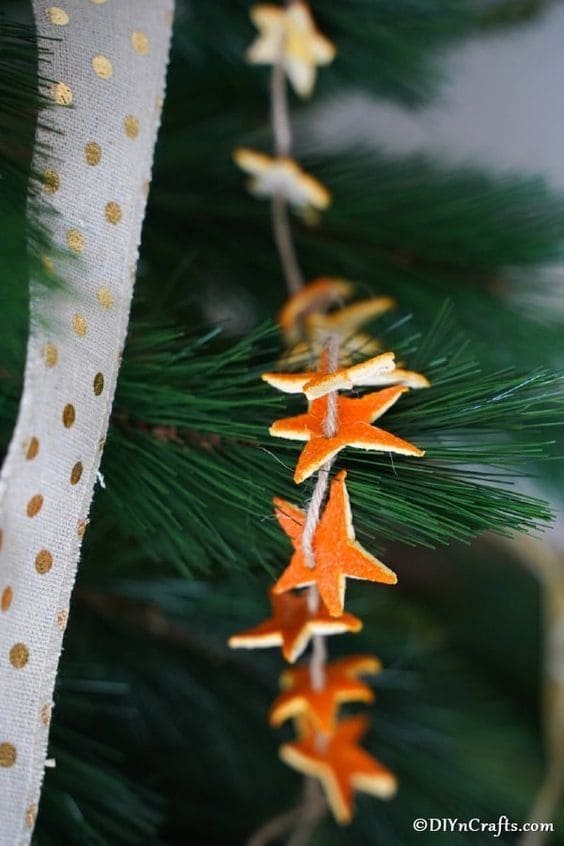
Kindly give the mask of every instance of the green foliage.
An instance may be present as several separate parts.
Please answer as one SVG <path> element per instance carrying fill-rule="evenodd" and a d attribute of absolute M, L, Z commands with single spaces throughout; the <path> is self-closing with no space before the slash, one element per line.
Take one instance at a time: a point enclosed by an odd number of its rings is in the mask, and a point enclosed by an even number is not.
<path fill-rule="evenodd" d="M 171 843 L 240 844 L 258 824 L 297 801 L 301 780 L 276 761 L 276 739 L 264 721 L 281 662 L 270 653 L 231 653 L 224 644 L 229 634 L 265 616 L 265 588 L 287 559 L 288 544 L 271 515 L 274 492 L 302 505 L 312 491 L 309 483 L 299 490 L 290 481 L 297 447 L 268 437 L 270 421 L 303 409 L 303 402 L 275 394 L 258 377 L 276 361 L 279 341 L 269 322 L 285 295 L 271 239 L 267 207 L 247 197 L 230 151 L 244 142 L 268 149 L 267 70 L 245 66 L 241 55 L 253 36 L 246 0 L 179 3 L 169 89 L 145 234 L 136 308 L 103 464 L 106 487 L 97 492 L 57 695 L 51 750 L 58 766 L 47 773 L 36 838 L 38 845 Z M 331 650 L 378 652 L 384 661 L 369 747 L 398 772 L 402 786 L 398 801 L 387 806 L 361 798 L 359 819 L 345 832 L 327 822 L 314 839 L 324 846 L 420 843 L 409 827 L 415 816 L 524 817 L 541 768 L 536 730 L 536 595 L 490 551 L 454 548 L 434 571 L 420 549 L 471 540 L 488 530 L 503 534 L 543 526 L 551 517 L 549 505 L 524 493 L 518 477 L 531 470 L 544 480 L 558 463 L 539 461 L 562 451 L 553 445 L 562 416 L 562 378 L 548 369 L 561 355 L 561 318 L 545 325 L 501 298 L 515 269 L 534 278 L 537 264 L 561 257 L 564 205 L 538 178 L 451 167 L 418 156 L 405 160 L 362 149 L 312 150 L 306 110 L 301 109 L 297 144 L 303 163 L 330 186 L 336 203 L 317 226 L 293 220 L 304 271 L 358 278 L 360 293 L 389 292 L 414 318 L 387 317 L 372 328 L 390 350 L 432 378 L 432 389 L 409 394 L 382 420 L 384 427 L 428 450 L 424 461 L 346 452 L 358 538 L 399 568 L 406 593 L 349 588 L 351 610 L 367 620 L 363 634 L 331 643 Z M 479 4 L 458 0 L 349 0 L 339 3 L 312 3 L 322 29 L 339 44 L 338 60 L 319 75 L 323 97 L 354 87 L 415 107 L 429 100 L 441 78 L 441 48 L 467 35 L 528 16 L 541 0 Z M 51 283 L 35 266 L 50 233 L 25 230 L 27 178 L 39 189 L 29 161 L 38 108 L 37 81 L 48 84 L 49 44 L 36 45 L 33 29 L 4 23 L 0 29 L 0 215 L 0 446 L 6 448 L 19 401 L 27 324 L 28 236 L 31 240 L 35 277 Z M 479 843 L 474 834 L 451 842 Z M 446 299 L 455 314 L 440 313 Z"/>
<path fill-rule="evenodd" d="M 320 0 L 312 0 L 311 6 L 320 28 L 338 47 L 337 59 L 321 75 L 317 97 L 335 92 L 338 87 L 363 87 L 378 96 L 414 106 L 429 100 L 444 77 L 442 48 L 461 38 L 472 36 L 481 30 L 520 21 L 547 5 L 547 0 L 504 0 L 487 4 L 474 3 L 469 0 L 349 0 L 345 3 L 325 3 Z M 246 68 L 240 59 L 256 33 L 248 17 L 253 0 L 233 0 L 227 5 L 219 0 L 210 0 L 201 4 L 180 3 L 177 13 L 177 29 L 178 59 L 185 61 L 191 70 L 207 78 L 207 89 L 212 99 L 222 96 L 220 82 L 230 82 L 239 88 L 239 103 L 244 95 L 247 119 L 254 108 L 264 114 L 264 94 L 261 107 L 259 100 L 260 70 Z M 210 99 L 200 99 L 191 108 L 210 108 Z M 266 80 L 267 71 L 263 68 L 262 79 Z"/>
<path fill-rule="evenodd" d="M 97 502 L 103 522 L 114 523 L 123 535 L 137 539 L 147 557 L 193 571 L 252 567 L 258 563 L 275 569 L 287 546 L 272 517 L 272 492 L 302 504 L 309 494 L 311 482 L 297 490 L 290 479 L 297 445 L 270 438 L 267 428 L 274 419 L 302 410 L 303 400 L 278 395 L 259 380 L 260 371 L 272 365 L 272 334 L 264 331 L 217 352 L 169 331 L 140 326 L 130 340 L 116 401 L 115 424 L 102 465 L 109 484 Z M 381 549 L 391 540 L 432 545 L 454 539 L 469 540 L 485 531 L 531 530 L 552 516 L 547 505 L 515 489 L 513 476 L 527 463 L 544 457 L 552 440 L 551 427 L 561 418 L 564 399 L 560 376 L 541 371 L 524 376 L 513 371 L 483 372 L 447 313 L 440 317 L 424 340 L 407 333 L 405 324 L 384 328 L 383 343 L 430 376 L 433 387 L 404 397 L 383 419 L 382 426 L 428 450 L 424 461 L 348 450 L 345 459 L 359 530 Z M 131 487 L 129 467 L 135 466 L 136 484 Z"/>
<path fill-rule="evenodd" d="M 335 148 L 331 153 L 311 148 L 307 121 L 297 135 L 297 152 L 306 167 L 329 184 L 335 201 L 318 225 L 308 226 L 298 218 L 293 225 L 306 279 L 322 273 L 343 275 L 358 282 L 360 291 L 393 294 L 404 309 L 409 308 L 425 326 L 447 298 L 457 301 L 457 318 L 474 345 L 474 351 L 488 367 L 522 366 L 522 338 L 527 337 L 527 363 L 540 366 L 556 360 L 560 345 L 563 318 L 555 314 L 549 326 L 533 308 L 519 309 L 509 299 L 515 270 L 532 278 L 529 287 L 534 287 L 534 265 L 561 259 L 564 212 L 563 198 L 549 191 L 542 179 L 508 173 L 495 176 L 475 167 L 448 168 L 442 163 L 420 156 L 402 160 L 381 152 L 354 147 Z M 243 302 L 250 319 L 267 320 L 284 299 L 283 280 L 271 237 L 268 207 L 244 193 L 244 178 L 232 162 L 232 148 L 242 143 L 269 149 L 271 142 L 265 122 L 266 98 L 262 100 L 260 118 L 243 120 L 238 104 L 242 95 L 236 75 L 218 85 L 211 108 L 206 89 L 210 82 L 190 73 L 193 106 L 186 107 L 185 92 L 177 92 L 173 82 L 156 168 L 156 183 L 151 202 L 152 224 L 147 230 L 146 255 L 152 271 L 143 277 L 143 317 L 154 315 L 152 303 L 158 301 L 160 320 L 198 326 L 217 315 L 217 301 L 225 303 L 222 312 L 228 330 L 237 333 L 239 304 Z M 209 138 L 214 137 L 214 157 L 209 156 Z"/>
<path fill-rule="evenodd" d="M 229 634 L 265 616 L 265 582 L 233 577 L 205 582 L 170 579 L 100 580 L 97 561 L 90 562 L 77 595 L 60 692 L 59 730 L 62 738 L 78 719 L 92 746 L 111 745 L 115 757 L 126 754 L 125 774 L 134 770 L 140 782 L 167 796 L 166 823 L 160 834 L 165 843 L 184 842 L 188 830 L 195 843 L 240 845 L 263 820 L 297 803 L 301 779 L 276 761 L 276 746 L 290 735 L 287 729 L 272 733 L 264 717 L 276 691 L 276 676 L 283 662 L 271 652 L 229 651 L 224 643 Z M 388 590 L 351 590 L 350 610 L 366 619 L 362 634 L 331 640 L 332 654 L 376 652 L 383 660 L 385 671 L 374 680 L 377 695 L 373 730 L 367 740 L 370 751 L 398 772 L 403 786 L 395 803 L 387 804 L 360 797 L 360 814 L 351 829 L 339 830 L 328 821 L 314 842 L 337 844 L 419 843 L 410 823 L 417 816 L 495 819 L 502 813 L 520 819 L 538 770 L 534 739 L 524 713 L 515 714 L 505 699 L 499 675 L 485 673 L 474 661 L 474 650 L 455 654 L 452 638 L 457 629 L 440 613 Z M 117 832 L 105 842 L 155 843 L 139 826 L 143 817 L 122 784 L 114 795 L 120 811 L 129 810 L 132 825 L 126 837 Z M 467 624 L 472 613 L 462 605 L 464 584 L 457 585 L 457 569 L 444 564 L 445 581 Z M 66 785 L 67 802 L 77 804 L 89 826 L 99 822 L 81 795 L 81 781 Z M 43 814 L 40 843 L 50 843 L 62 814 Z M 505 584 L 486 555 L 482 567 L 498 590 Z M 55 769 L 46 775 L 46 796 L 52 796 L 58 775 Z M 475 835 L 459 835 L 458 844 L 475 842 Z M 529 698 L 532 684 L 530 672 L 524 678 Z M 518 783 L 514 777 L 515 766 L 523 773 Z M 521 633 L 524 648 L 529 646 L 526 632 Z M 496 757 L 490 753 L 494 736 Z"/>
<path fill-rule="evenodd" d="M 40 257 L 50 242 L 49 232 L 35 223 L 33 219 L 25 221 L 26 205 L 29 198 L 41 190 L 41 178 L 31 170 L 32 151 L 39 109 L 48 106 L 44 95 L 38 92 L 38 63 L 48 63 L 49 53 L 48 44 L 38 45 L 35 30 L 32 26 L 7 20 L 2 12 L 0 16 L 0 186 L 0 273 L 3 283 L 0 287 L 0 391 L 2 379 L 12 374 L 19 380 L 21 373 L 23 348 L 28 329 L 28 280 L 31 269 L 37 284 L 53 284 L 42 265 Z M 0 428 L 6 418 L 0 414 Z"/>

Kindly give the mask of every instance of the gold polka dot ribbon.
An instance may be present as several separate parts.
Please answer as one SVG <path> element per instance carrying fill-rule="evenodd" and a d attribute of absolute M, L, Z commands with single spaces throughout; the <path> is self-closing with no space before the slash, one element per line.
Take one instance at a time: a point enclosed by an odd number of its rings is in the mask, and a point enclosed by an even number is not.
<path fill-rule="evenodd" d="M 31 280 L 31 326 L 24 385 L 18 421 L 0 479 L 0 846 L 21 846 L 30 842 L 40 803 L 55 680 L 75 574 L 107 428 L 128 319 L 136 261 L 164 89 L 174 0 L 61 0 L 55 5 L 45 0 L 33 0 L 37 31 L 48 40 L 48 61 L 39 73 L 53 106 L 45 111 L 38 134 L 34 169 L 43 176 L 30 202 L 29 213 L 44 221 L 52 233 L 54 250 L 43 258 L 43 268 L 63 282 L 48 294 Z"/>

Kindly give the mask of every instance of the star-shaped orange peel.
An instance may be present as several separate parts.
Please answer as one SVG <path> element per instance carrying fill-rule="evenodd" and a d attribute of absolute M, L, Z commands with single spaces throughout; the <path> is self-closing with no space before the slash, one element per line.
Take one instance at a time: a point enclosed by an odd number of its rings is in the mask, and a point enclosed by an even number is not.
<path fill-rule="evenodd" d="M 359 676 L 378 673 L 381 669 L 381 662 L 373 656 L 352 656 L 331 663 L 326 666 L 323 688 L 318 690 L 312 686 L 310 666 L 306 665 L 286 670 L 282 675 L 280 681 L 284 692 L 274 701 L 269 718 L 271 725 L 278 726 L 290 718 L 304 716 L 310 720 L 311 724 L 324 734 L 331 734 L 335 727 L 339 705 L 346 702 L 358 702 L 371 703 L 374 699 L 374 693 L 368 685 L 359 680 Z"/>
<path fill-rule="evenodd" d="M 310 401 L 308 413 L 275 421 L 269 429 L 272 436 L 295 440 L 309 441 L 301 452 L 294 474 L 294 480 L 299 484 L 308 478 L 330 459 L 346 447 L 354 447 L 359 449 L 394 453 L 418 457 L 424 456 L 424 452 L 412 444 L 384 430 L 369 425 L 384 414 L 408 389 L 403 386 L 386 388 L 359 398 L 337 397 L 338 430 L 334 437 L 324 437 L 324 425 L 327 414 L 328 396 Z"/>
<path fill-rule="evenodd" d="M 413 388 L 429 387 L 429 381 L 421 374 L 395 367 L 394 353 L 388 352 L 352 366 L 342 367 L 330 373 L 311 371 L 291 373 L 267 372 L 262 375 L 262 379 L 275 388 L 286 393 L 304 393 L 308 400 L 316 399 L 338 390 L 348 390 L 360 386 L 377 386 L 403 384 Z"/>
<path fill-rule="evenodd" d="M 354 791 L 366 792 L 381 799 L 391 799 L 397 791 L 397 781 L 393 773 L 359 746 L 358 742 L 367 731 L 368 721 L 363 717 L 356 716 L 341 721 L 337 725 L 334 734 L 328 738 L 326 744 L 319 744 L 319 735 L 304 720 L 301 726 L 301 738 L 295 742 L 284 744 L 280 749 L 280 757 L 288 765 L 306 775 L 318 778 L 321 782 L 331 809 L 338 822 L 345 825 L 352 819 L 354 808 Z"/>
<path fill-rule="evenodd" d="M 345 338 L 357 332 L 361 327 L 377 318 L 394 307 L 395 303 L 393 299 L 387 296 L 376 296 L 354 302 L 339 309 L 328 313 L 312 313 L 306 319 L 306 327 L 309 334 L 327 335 L 337 332 Z"/>
<path fill-rule="evenodd" d="M 247 148 L 237 148 L 233 154 L 234 162 L 251 177 L 248 187 L 251 193 L 259 197 L 281 196 L 296 208 L 301 210 L 314 209 L 324 210 L 331 204 L 331 194 L 323 184 L 309 173 L 305 172 L 295 160 L 286 156 L 275 157 Z"/>
<path fill-rule="evenodd" d="M 296 594 L 289 592 L 277 595 L 270 591 L 270 597 L 273 613 L 271 618 L 256 626 L 232 636 L 229 640 L 229 645 L 233 648 L 245 648 L 250 649 L 274 646 L 282 646 L 283 657 L 292 664 L 304 651 L 313 635 L 331 635 L 349 632 L 358 632 L 362 627 L 362 622 L 352 614 L 344 613 L 338 617 L 331 616 L 322 602 L 316 613 L 309 610 L 307 597 L 304 593 Z"/>
<path fill-rule="evenodd" d="M 259 35 L 247 51 L 247 59 L 252 64 L 275 64 L 280 61 L 296 93 L 303 97 L 309 96 L 313 90 L 316 76 L 316 67 L 329 64 L 333 60 L 336 51 L 334 45 L 317 30 L 309 8 L 305 2 L 295 0 L 284 8 L 270 4 L 262 4 L 251 7 L 251 19 L 259 31 Z"/>
<path fill-rule="evenodd" d="M 351 281 L 338 277 L 318 277 L 308 283 L 299 291 L 288 299 L 278 315 L 278 322 L 288 344 L 296 344 L 305 337 L 311 342 L 318 336 L 322 346 L 326 335 L 338 332 L 343 338 L 344 342 L 356 333 L 360 327 L 394 307 L 395 303 L 390 297 L 384 296 L 372 297 L 347 305 L 343 305 L 354 295 L 355 285 Z M 340 306 L 335 311 L 329 311 L 336 306 Z"/>
<path fill-rule="evenodd" d="M 339 277 L 318 277 L 305 285 L 288 299 L 279 313 L 278 322 L 287 342 L 293 342 L 298 340 L 302 333 L 302 325 L 304 320 L 313 313 L 322 313 L 332 306 L 338 305 L 347 300 L 354 294 L 354 283 Z"/>
<path fill-rule="evenodd" d="M 341 471 L 336 475 L 331 484 L 329 499 L 314 533 L 313 542 L 314 568 L 307 566 L 302 543 L 305 515 L 301 509 L 279 498 L 274 499 L 276 517 L 281 527 L 293 544 L 294 552 L 289 565 L 273 587 L 275 594 L 315 584 L 324 603 L 331 616 L 340 617 L 343 613 L 346 579 L 350 578 L 394 585 L 397 581 L 396 574 L 368 552 L 356 541 L 349 499 L 345 484 L 346 471 Z"/>

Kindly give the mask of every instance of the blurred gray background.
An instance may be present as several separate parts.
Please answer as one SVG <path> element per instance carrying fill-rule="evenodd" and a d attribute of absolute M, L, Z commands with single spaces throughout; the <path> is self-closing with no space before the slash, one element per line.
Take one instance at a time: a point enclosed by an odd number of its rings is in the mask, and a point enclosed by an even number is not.
<path fill-rule="evenodd" d="M 442 87 L 441 100 L 418 113 L 375 103 L 359 95 L 352 95 L 341 101 L 339 109 L 328 107 L 317 112 L 317 129 L 326 144 L 333 138 L 362 139 L 390 147 L 394 152 L 430 151 L 456 163 L 467 162 L 490 164 L 497 168 L 544 173 L 555 188 L 564 188 L 564 2 L 557 2 L 530 24 L 512 28 L 502 36 L 488 35 L 454 48 L 447 58 L 447 83 Z"/>

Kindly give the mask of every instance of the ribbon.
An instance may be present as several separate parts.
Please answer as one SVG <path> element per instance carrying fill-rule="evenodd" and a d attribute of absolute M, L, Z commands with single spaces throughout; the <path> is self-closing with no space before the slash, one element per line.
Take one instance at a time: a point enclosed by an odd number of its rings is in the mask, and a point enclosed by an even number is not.
<path fill-rule="evenodd" d="M 37 134 L 33 168 L 41 175 L 42 186 L 30 203 L 30 213 L 52 232 L 53 251 L 42 262 L 62 283 L 49 291 L 31 281 L 31 324 L 24 385 L 17 424 L 0 479 L 0 846 L 29 844 L 35 823 L 45 764 L 55 680 L 76 570 L 107 429 L 127 326 L 140 237 L 163 98 L 174 0 L 58 0 L 58 6 L 46 0 L 33 0 L 36 25 L 50 55 L 40 61 L 40 86 L 54 104 L 42 114 Z"/>

